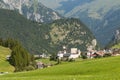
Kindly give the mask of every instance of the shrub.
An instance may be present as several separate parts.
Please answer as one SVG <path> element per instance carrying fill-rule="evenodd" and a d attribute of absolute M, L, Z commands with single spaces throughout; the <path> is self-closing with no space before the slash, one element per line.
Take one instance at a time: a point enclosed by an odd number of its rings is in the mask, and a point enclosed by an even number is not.
<path fill-rule="evenodd" d="M 109 53 L 108 53 L 106 53 L 102 56 L 105 57 L 109 57 L 113 55 Z"/>
<path fill-rule="evenodd" d="M 25 67 L 24 70 L 26 71 L 35 70 L 35 68 L 34 67 L 30 65 L 30 66 Z"/>
<path fill-rule="evenodd" d="M 81 58 L 83 59 L 87 59 L 87 53 L 81 53 Z"/>

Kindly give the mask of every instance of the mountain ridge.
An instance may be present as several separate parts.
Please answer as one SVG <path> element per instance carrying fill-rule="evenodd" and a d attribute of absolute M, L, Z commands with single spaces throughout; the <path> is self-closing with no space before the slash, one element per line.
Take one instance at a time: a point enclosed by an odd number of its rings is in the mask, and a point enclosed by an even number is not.
<path fill-rule="evenodd" d="M 95 38 L 92 33 L 82 22 L 77 19 L 63 19 L 57 20 L 51 23 L 47 24 L 42 24 L 28 20 L 23 16 L 14 11 L 0 9 L 0 28 L 0 37 L 4 39 L 7 38 L 11 38 L 16 39 L 22 43 L 27 50 L 31 53 L 37 54 L 46 53 L 57 53 L 58 50 L 64 45 L 71 47 L 76 47 L 82 49 L 80 50 L 84 50 L 88 47 L 87 46 L 91 45 L 91 41 Z M 79 36 L 76 36 L 77 35 Z"/>
<path fill-rule="evenodd" d="M 18 11 L 19 13 L 23 15 L 28 19 L 39 22 L 50 22 L 54 20 L 62 18 L 63 17 L 56 12 L 49 8 L 48 8 L 42 4 L 37 0 L 32 0 L 34 1 L 28 0 L 10 0 L 12 1 L 8 0 L 1 0 L 0 3 L 0 8 L 12 10 Z"/>
<path fill-rule="evenodd" d="M 60 5 L 59 6 L 55 6 L 54 9 L 55 10 L 62 14 L 63 15 L 67 17 L 71 17 L 80 19 L 81 21 L 87 25 L 87 26 L 93 33 L 97 39 L 102 45 L 102 46 L 106 46 L 112 38 L 112 36 L 113 36 L 115 31 L 116 31 L 118 27 L 119 29 L 120 22 L 119 18 L 120 10 L 120 2 L 119 0 L 113 1 L 115 0 L 83 0 L 85 1 L 81 0 L 62 0 L 59 2 L 60 1 L 55 2 Z M 47 6 L 47 2 L 48 0 L 43 1 L 41 0 L 40 0 L 41 2 L 42 3 Z M 105 35 L 107 34 L 111 34 L 109 36 Z M 51 7 L 50 5 L 47 7 Z M 52 0 L 54 1 L 56 0 Z M 71 10 L 68 10 L 69 9 Z M 112 31 L 112 34 L 111 33 Z"/>

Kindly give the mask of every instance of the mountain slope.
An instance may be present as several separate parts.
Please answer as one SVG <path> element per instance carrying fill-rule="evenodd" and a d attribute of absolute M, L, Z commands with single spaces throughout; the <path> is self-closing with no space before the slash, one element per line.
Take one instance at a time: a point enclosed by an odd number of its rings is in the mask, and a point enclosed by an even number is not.
<path fill-rule="evenodd" d="M 31 52 L 29 53 L 40 53 L 38 54 L 45 53 L 57 53 L 58 50 L 64 45 L 68 46 L 69 47 L 76 47 L 82 49 L 80 50 L 85 50 L 87 46 L 91 45 L 92 43 L 91 41 L 95 38 L 88 28 L 80 21 L 76 19 L 65 19 L 57 20 L 51 23 L 47 24 L 38 24 L 38 23 L 27 20 L 26 18 L 16 12 L 7 10 L 0 10 L 0 37 L 3 38 L 9 38 L 18 39 L 24 46 L 25 47 Z"/>
<path fill-rule="evenodd" d="M 0 72 L 13 72 L 14 71 L 14 67 L 10 65 L 8 61 L 6 61 L 7 54 L 8 55 L 10 55 L 11 51 L 10 49 L 6 48 L 0 46 Z"/>
<path fill-rule="evenodd" d="M 51 27 L 51 31 L 50 32 L 52 44 L 54 44 L 60 47 L 61 45 L 61 48 L 64 44 L 65 45 L 69 48 L 74 47 L 76 47 L 82 50 L 86 50 L 88 46 L 92 45 L 92 40 L 95 39 L 95 38 L 90 31 L 82 22 L 77 19 L 72 18 L 70 19 L 64 19 L 58 20 L 53 22 L 50 27 Z"/>
<path fill-rule="evenodd" d="M 108 44 L 114 34 L 114 33 L 117 29 L 118 28 L 120 27 L 120 21 L 119 17 L 120 11 L 120 2 L 119 0 L 113 1 L 115 0 L 59 0 L 61 1 L 51 0 L 53 1 L 57 1 L 55 2 L 59 5 L 53 7 L 53 9 L 57 11 L 67 17 L 73 17 L 78 18 L 85 23 L 94 34 L 99 42 L 104 46 Z M 47 6 L 47 5 L 48 0 L 40 0 L 43 4 Z M 51 7 L 52 9 L 52 2 L 51 5 L 49 3 L 48 7 Z M 109 33 L 109 37 L 108 35 Z"/>
<path fill-rule="evenodd" d="M 45 42 L 42 42 L 43 43 L 42 45 L 41 43 L 41 41 L 45 41 L 47 41 L 43 39 L 44 33 L 43 29 L 41 28 L 40 28 L 39 24 L 28 20 L 24 17 L 16 12 L 8 10 L 1 10 L 0 8 L 0 37 L 4 39 L 5 38 L 9 38 L 18 39 L 31 53 L 37 53 L 42 52 L 42 49 L 45 48 L 41 46 L 45 44 L 44 43 Z"/>
<path fill-rule="evenodd" d="M 6 75 L 2 76 L 1 75 L 1 80 L 9 79 L 10 80 L 16 79 L 23 80 L 23 79 L 30 80 L 42 79 L 45 80 L 102 80 L 100 79 L 105 80 L 119 80 L 120 76 L 120 67 L 119 69 L 120 65 L 119 60 L 120 60 L 120 56 L 116 57 L 114 57 L 98 59 L 90 60 L 86 60 L 77 62 L 73 62 L 68 64 L 62 64 L 55 66 L 49 68 L 43 69 L 27 72 L 11 74 Z"/>
<path fill-rule="evenodd" d="M 112 38 L 108 45 L 105 47 L 111 48 L 112 47 L 116 48 L 120 48 L 119 44 L 120 46 L 120 29 L 117 29 Z"/>
<path fill-rule="evenodd" d="M 45 7 L 44 5 L 39 2 L 37 1 L 39 0 L 1 0 L 0 3 L 0 8 L 2 8 L 12 10 L 18 11 L 19 13 L 23 15 L 28 19 L 33 20 L 39 22 L 50 22 L 57 19 L 60 19 L 61 17 L 58 13 L 49 8 Z"/>

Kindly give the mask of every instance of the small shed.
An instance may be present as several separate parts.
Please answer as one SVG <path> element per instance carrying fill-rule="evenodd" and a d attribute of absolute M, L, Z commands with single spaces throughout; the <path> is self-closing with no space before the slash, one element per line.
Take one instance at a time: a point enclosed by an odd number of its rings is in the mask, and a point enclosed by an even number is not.
<path fill-rule="evenodd" d="M 44 68 L 44 64 L 41 62 L 37 62 L 37 68 L 41 69 Z"/>

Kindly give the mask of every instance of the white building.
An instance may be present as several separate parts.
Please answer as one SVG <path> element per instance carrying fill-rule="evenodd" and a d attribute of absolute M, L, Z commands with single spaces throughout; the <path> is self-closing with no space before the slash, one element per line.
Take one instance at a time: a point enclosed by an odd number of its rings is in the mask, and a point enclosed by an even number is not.
<path fill-rule="evenodd" d="M 59 59 L 63 58 L 64 53 L 65 52 L 59 51 L 57 55 L 59 58 Z"/>
<path fill-rule="evenodd" d="M 62 59 L 64 57 L 68 57 L 69 59 L 74 58 L 72 59 L 79 58 L 81 55 L 81 51 L 76 48 L 71 48 L 71 50 L 69 54 L 66 50 L 66 49 L 65 47 L 64 51 L 59 51 L 57 55 L 59 58 L 60 59 Z"/>

